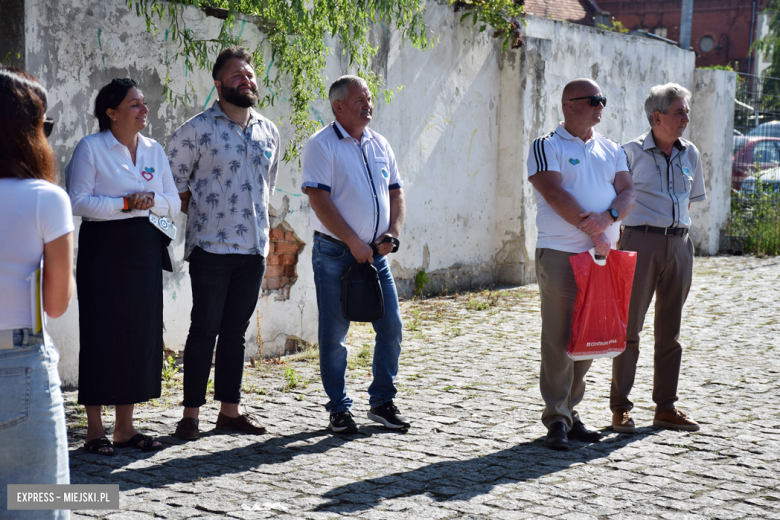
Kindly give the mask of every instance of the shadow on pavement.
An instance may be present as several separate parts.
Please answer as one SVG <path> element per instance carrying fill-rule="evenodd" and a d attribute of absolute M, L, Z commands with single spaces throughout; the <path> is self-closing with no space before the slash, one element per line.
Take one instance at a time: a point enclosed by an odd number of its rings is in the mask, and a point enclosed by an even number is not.
<path fill-rule="evenodd" d="M 484 456 L 458 461 L 447 461 L 431 464 L 415 470 L 399 472 L 338 487 L 322 495 L 330 501 L 319 505 L 314 511 L 341 513 L 352 513 L 373 508 L 381 499 L 426 495 L 438 501 L 455 500 L 468 500 L 477 496 L 487 494 L 497 486 L 517 483 L 542 477 L 597 459 L 606 457 L 612 452 L 652 435 L 656 430 L 649 428 L 638 428 L 637 433 L 632 435 L 621 435 L 593 443 L 573 441 L 569 451 L 554 451 L 543 446 L 544 437 Z"/>
<path fill-rule="evenodd" d="M 427 495 L 438 500 L 465 500 L 488 493 L 496 486 L 521 482 L 549 475 L 573 466 L 608 456 L 612 452 L 652 435 L 655 429 L 639 428 L 636 434 L 614 436 L 592 444 L 573 441 L 570 451 L 555 451 L 544 447 L 542 438 L 487 455 L 464 460 L 451 460 L 430 464 L 423 467 L 340 486 L 321 495 L 328 501 L 313 510 L 345 513 L 371 509 L 383 499 Z M 71 452 L 71 483 L 118 483 L 122 491 L 198 481 L 202 478 L 210 478 L 240 473 L 266 466 L 286 463 L 301 455 L 323 453 L 358 439 L 378 435 L 404 435 L 378 427 L 361 427 L 359 433 L 351 435 L 335 435 L 327 430 L 311 431 L 283 437 L 272 437 L 250 445 L 216 450 L 204 453 L 201 446 L 196 449 L 197 455 L 171 459 L 139 468 L 124 468 L 142 460 L 153 462 L 154 455 L 166 452 L 143 453 L 138 450 L 120 449 L 114 458 Z M 159 440 L 166 446 L 188 444 L 173 437 L 161 436 Z M 226 434 L 224 430 L 203 431 L 203 439 Z"/>
<path fill-rule="evenodd" d="M 193 450 L 198 455 L 173 458 L 158 463 L 155 459 L 173 447 L 190 444 L 172 436 L 160 436 L 155 439 L 163 443 L 164 449 L 160 451 L 146 452 L 130 448 L 116 449 L 116 456 L 110 457 L 88 453 L 82 448 L 70 452 L 71 483 L 118 484 L 123 492 L 139 488 L 155 487 L 184 482 L 196 482 L 202 478 L 215 477 L 245 472 L 266 465 L 286 463 L 300 455 L 322 453 L 360 438 L 373 436 L 375 428 L 361 428 L 359 433 L 351 435 L 335 435 L 328 430 L 310 431 L 282 437 L 270 437 L 259 442 L 243 446 L 221 449 L 200 445 Z M 228 430 L 202 431 L 201 440 L 227 435 L 238 435 Z M 124 468 L 144 459 L 152 463 L 141 468 Z M 205 454 L 204 449 L 211 450 Z"/>

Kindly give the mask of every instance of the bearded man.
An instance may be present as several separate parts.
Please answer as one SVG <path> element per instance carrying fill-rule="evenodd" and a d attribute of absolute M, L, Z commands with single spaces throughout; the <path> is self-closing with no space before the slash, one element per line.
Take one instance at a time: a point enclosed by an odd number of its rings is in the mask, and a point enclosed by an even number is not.
<path fill-rule="evenodd" d="M 215 427 L 232 429 L 251 434 L 262 434 L 267 432 L 254 415 L 240 412 L 241 385 L 244 365 L 245 334 L 257 303 L 270 242 L 268 204 L 276 182 L 280 150 L 279 132 L 273 123 L 251 108 L 258 103 L 258 89 L 250 52 L 240 47 L 230 47 L 220 53 L 214 65 L 212 74 L 219 99 L 208 109 L 188 121 L 176 130 L 168 146 L 169 160 L 182 201 L 182 211 L 188 213 L 184 259 L 189 261 L 193 300 L 190 331 L 185 346 L 184 411 L 174 435 L 187 441 L 199 438 L 199 409 L 204 402 L 216 342 L 214 399 L 222 403 Z"/>

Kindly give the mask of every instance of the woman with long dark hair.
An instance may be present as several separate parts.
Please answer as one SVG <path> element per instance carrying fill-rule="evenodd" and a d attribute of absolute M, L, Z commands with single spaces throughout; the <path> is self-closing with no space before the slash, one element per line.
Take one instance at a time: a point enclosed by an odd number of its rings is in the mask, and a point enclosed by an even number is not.
<path fill-rule="evenodd" d="M 148 110 L 143 94 L 132 79 L 114 79 L 100 90 L 95 102 L 95 114 L 101 132 L 85 137 L 80 141 L 66 170 L 67 186 L 75 215 L 81 216 L 77 268 L 80 338 L 78 402 L 86 407 L 88 421 L 85 447 L 92 453 L 112 456 L 115 447 L 131 447 L 149 451 L 161 448 L 160 442 L 142 434 L 132 425 L 134 404 L 160 397 L 163 356 L 163 302 L 162 269 L 173 270 L 167 249 L 170 238 L 151 223 L 150 214 L 172 220 L 180 210 L 180 200 L 165 152 L 157 142 L 139 134 L 147 125 Z M 106 438 L 101 417 L 101 405 L 116 405 L 113 444 Z"/>
<path fill-rule="evenodd" d="M 65 417 L 57 365 L 59 356 L 45 330 L 46 314 L 54 318 L 61 316 L 67 309 L 74 291 L 73 268 L 73 221 L 67 193 L 55 184 L 56 168 L 55 156 L 46 138 L 54 122 L 44 120 L 47 104 L 47 92 L 36 79 L 24 72 L 0 68 L 0 244 L 0 328 L 0 471 L 0 508 L 7 504 L 7 484 L 69 484 L 69 472 Z M 8 510 L 2 518 L 69 518 L 69 511 L 22 511 Z M 44 269 L 40 273 L 42 257 Z"/>

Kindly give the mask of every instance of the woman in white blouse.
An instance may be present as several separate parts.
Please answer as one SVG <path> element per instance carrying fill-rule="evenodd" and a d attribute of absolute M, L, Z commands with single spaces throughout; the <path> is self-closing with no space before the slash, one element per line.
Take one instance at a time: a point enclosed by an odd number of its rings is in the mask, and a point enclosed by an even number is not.
<path fill-rule="evenodd" d="M 149 222 L 149 213 L 172 220 L 179 212 L 181 204 L 165 152 L 157 142 L 140 134 L 147 124 L 148 111 L 143 94 L 132 79 L 115 79 L 99 91 L 95 104 L 95 115 L 101 132 L 86 137 L 80 141 L 66 170 L 67 188 L 71 198 L 74 215 L 83 217 L 79 237 L 76 281 L 78 294 L 80 335 L 79 374 L 79 403 L 86 407 L 88 424 L 85 448 L 94 454 L 113 455 L 115 447 L 133 447 L 148 451 L 162 448 L 159 442 L 139 432 L 133 425 L 134 404 L 160 397 L 163 356 L 162 270 L 173 270 L 167 248 L 170 239 Z M 116 405 L 113 444 L 106 438 L 101 418 L 101 405 Z"/>

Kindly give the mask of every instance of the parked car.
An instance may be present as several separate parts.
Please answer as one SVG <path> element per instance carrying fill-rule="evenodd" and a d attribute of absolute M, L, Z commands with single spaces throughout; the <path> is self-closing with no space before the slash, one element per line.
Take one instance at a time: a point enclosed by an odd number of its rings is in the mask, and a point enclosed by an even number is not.
<path fill-rule="evenodd" d="M 732 188 L 739 191 L 743 182 L 746 178 L 755 174 L 757 165 L 761 172 L 769 169 L 780 167 L 780 137 L 748 137 L 745 143 L 738 151 L 734 153 L 732 160 Z"/>
<path fill-rule="evenodd" d="M 750 138 L 741 134 L 737 135 L 735 134 L 733 138 L 733 145 L 732 154 L 739 152 L 744 145 Z"/>
<path fill-rule="evenodd" d="M 773 137 L 780 138 L 780 121 L 770 121 L 759 125 L 748 132 L 747 131 L 747 136 L 752 137 Z"/>
<path fill-rule="evenodd" d="M 760 182 L 763 193 L 771 193 L 775 194 L 780 192 L 780 168 L 771 168 L 762 171 L 757 175 L 750 175 L 743 180 L 741 187 L 741 193 L 747 195 L 751 195 L 755 193 Z"/>

